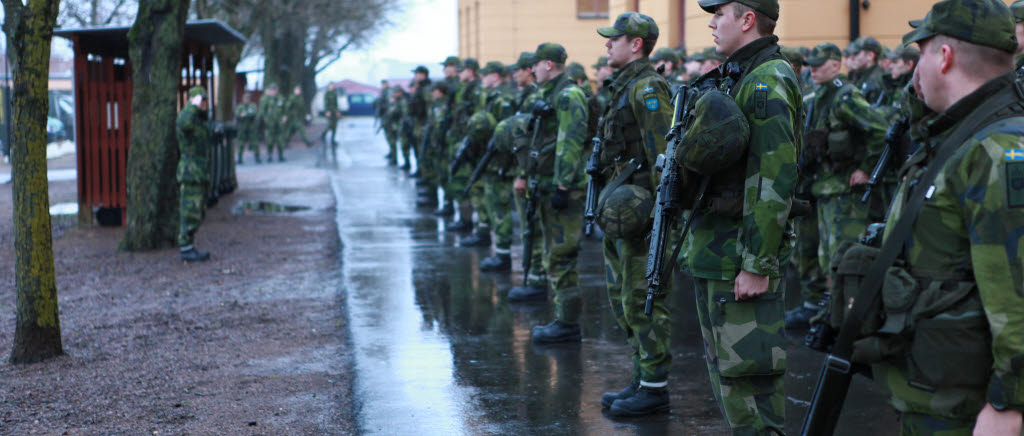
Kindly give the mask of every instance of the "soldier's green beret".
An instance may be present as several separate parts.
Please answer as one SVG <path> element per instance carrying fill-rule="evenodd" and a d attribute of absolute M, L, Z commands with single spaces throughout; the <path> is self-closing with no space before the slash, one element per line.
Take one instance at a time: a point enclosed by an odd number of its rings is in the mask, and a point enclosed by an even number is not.
<path fill-rule="evenodd" d="M 644 39 L 657 39 L 659 35 L 659 30 L 654 20 L 649 16 L 635 12 L 626 12 L 618 16 L 613 26 L 600 28 L 596 30 L 602 37 L 611 38 L 627 35 Z"/>
<path fill-rule="evenodd" d="M 577 62 L 571 62 L 566 68 L 566 72 L 570 79 L 575 80 L 583 79 L 587 79 L 586 73 L 583 65 Z"/>
<path fill-rule="evenodd" d="M 842 61 L 842 55 L 837 45 L 827 42 L 826 43 L 822 43 L 815 47 L 805 59 L 806 64 L 810 66 L 815 67 L 822 65 L 828 60 L 833 60 Z"/>
<path fill-rule="evenodd" d="M 481 75 L 487 75 L 492 73 L 496 73 L 502 77 L 506 77 L 508 73 L 505 65 L 500 62 L 496 61 L 490 61 L 481 69 L 479 71 Z"/>
<path fill-rule="evenodd" d="M 534 56 L 534 63 L 541 61 L 550 61 L 561 64 L 564 64 L 567 58 L 567 53 L 562 45 L 555 43 L 543 43 L 538 46 Z"/>
<path fill-rule="evenodd" d="M 536 63 L 535 57 L 534 53 L 530 52 L 522 52 L 519 57 L 515 65 L 516 69 L 527 69 L 531 68 L 534 63 Z"/>
<path fill-rule="evenodd" d="M 595 69 L 599 69 L 608 65 L 608 60 L 607 56 L 600 56 L 595 64 L 591 66 Z"/>
<path fill-rule="evenodd" d="M 463 69 L 469 69 L 473 71 L 478 71 L 480 68 L 479 62 L 475 59 L 471 58 L 467 58 L 462 61 L 460 66 L 460 70 Z"/>
<path fill-rule="evenodd" d="M 203 98 L 207 98 L 207 93 L 205 88 L 201 86 L 194 86 L 189 89 L 188 94 L 189 99 L 198 96 L 202 96 Z"/>
<path fill-rule="evenodd" d="M 425 66 L 421 65 L 416 67 L 416 68 L 411 71 L 414 73 L 421 73 L 428 74 L 429 76 L 429 71 Z"/>
<path fill-rule="evenodd" d="M 709 13 L 714 13 L 716 8 L 721 5 L 727 4 L 735 1 L 750 7 L 755 10 L 762 13 L 772 20 L 778 20 L 779 16 L 779 4 L 778 0 L 699 0 L 698 3 L 703 10 Z"/>
<path fill-rule="evenodd" d="M 662 61 L 671 62 L 676 64 L 680 61 L 678 54 L 674 49 L 665 47 L 656 50 L 650 59 L 653 62 L 657 62 Z"/>
<path fill-rule="evenodd" d="M 448 56 L 442 63 L 441 61 L 441 65 L 446 66 L 455 66 L 457 67 L 461 65 L 461 62 L 459 58 L 455 56 Z"/>
<path fill-rule="evenodd" d="M 1017 0 L 1010 5 L 1010 9 L 1014 19 L 1016 23 L 1024 22 L 1024 0 Z"/>
<path fill-rule="evenodd" d="M 1001 0 L 942 0 L 934 5 L 924 19 L 911 21 L 910 26 L 916 28 L 902 37 L 905 45 L 922 41 L 940 34 L 971 43 L 985 46 L 1011 53 L 1016 51 L 1015 25 L 1009 9 Z"/>
<path fill-rule="evenodd" d="M 860 36 L 855 42 L 856 46 L 858 50 L 853 54 L 863 51 L 871 51 L 877 55 L 881 55 L 883 51 L 883 47 L 875 38 L 868 36 Z"/>

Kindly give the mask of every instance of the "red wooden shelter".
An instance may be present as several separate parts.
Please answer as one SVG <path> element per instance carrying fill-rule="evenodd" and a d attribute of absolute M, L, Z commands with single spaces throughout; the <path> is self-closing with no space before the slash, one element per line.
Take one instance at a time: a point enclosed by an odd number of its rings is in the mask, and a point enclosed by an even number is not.
<path fill-rule="evenodd" d="M 76 120 L 77 175 L 80 218 L 91 220 L 93 208 L 118 210 L 123 218 L 126 205 L 126 167 L 130 138 L 132 95 L 132 67 L 129 58 L 128 27 L 104 27 L 100 28 L 58 29 L 53 34 L 72 40 L 74 49 L 74 85 Z M 181 78 L 178 95 L 178 103 L 181 108 L 187 100 L 187 90 L 193 85 L 203 85 L 208 89 L 211 112 L 216 103 L 216 88 L 213 83 L 214 56 L 212 47 L 216 45 L 244 44 L 247 40 L 236 31 L 218 20 L 201 20 L 186 23 Z"/>

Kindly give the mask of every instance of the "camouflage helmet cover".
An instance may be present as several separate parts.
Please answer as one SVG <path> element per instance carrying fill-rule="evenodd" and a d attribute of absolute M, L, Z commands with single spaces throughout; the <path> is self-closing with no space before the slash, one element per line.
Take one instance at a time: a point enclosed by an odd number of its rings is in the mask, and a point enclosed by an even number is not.
<path fill-rule="evenodd" d="M 471 116 L 467 123 L 467 135 L 472 143 L 479 144 L 489 141 L 495 128 L 496 123 L 493 116 L 486 112 L 480 111 Z"/>
<path fill-rule="evenodd" d="M 530 137 L 530 122 L 533 117 L 529 114 L 517 114 L 503 120 L 494 127 L 493 139 L 496 150 L 506 153 L 510 153 L 518 147 L 524 147 L 529 145 Z"/>
<path fill-rule="evenodd" d="M 746 156 L 749 136 L 749 125 L 746 117 L 732 98 L 716 90 L 711 90 L 699 98 L 695 105 L 694 111 L 697 115 L 682 139 L 680 150 L 686 152 L 680 159 L 687 168 L 704 175 L 713 175 L 725 169 Z"/>
<path fill-rule="evenodd" d="M 599 199 L 601 206 L 600 213 L 596 221 L 606 236 L 616 239 L 623 239 L 643 236 L 649 229 L 650 217 L 654 207 L 654 198 L 649 191 L 639 186 L 630 184 L 625 184 L 617 187 L 611 192 L 602 192 Z"/>

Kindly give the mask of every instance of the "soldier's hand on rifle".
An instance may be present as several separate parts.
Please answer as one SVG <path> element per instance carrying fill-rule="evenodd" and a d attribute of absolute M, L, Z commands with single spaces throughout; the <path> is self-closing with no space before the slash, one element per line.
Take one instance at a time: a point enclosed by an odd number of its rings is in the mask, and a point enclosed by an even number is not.
<path fill-rule="evenodd" d="M 867 173 L 862 170 L 858 169 L 851 174 L 849 181 L 849 186 L 853 187 L 857 185 L 865 184 L 869 181 L 869 177 Z"/>
<path fill-rule="evenodd" d="M 556 210 L 560 210 L 568 208 L 569 204 L 569 191 L 563 187 L 559 187 L 552 195 L 551 200 L 551 204 L 552 208 Z"/>
<path fill-rule="evenodd" d="M 734 282 L 734 296 L 736 301 L 740 301 L 756 297 L 765 294 L 768 290 L 770 280 L 768 276 L 752 273 L 741 269 Z"/>
<path fill-rule="evenodd" d="M 527 189 L 526 180 L 518 176 L 513 183 L 513 189 L 516 195 L 524 195 Z"/>

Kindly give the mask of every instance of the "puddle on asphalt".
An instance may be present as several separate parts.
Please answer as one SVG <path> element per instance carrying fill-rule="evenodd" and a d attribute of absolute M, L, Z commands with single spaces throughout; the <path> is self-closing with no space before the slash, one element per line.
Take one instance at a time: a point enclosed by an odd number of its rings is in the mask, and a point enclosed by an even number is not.
<path fill-rule="evenodd" d="M 285 205 L 267 201 L 244 201 L 237 204 L 232 210 L 232 214 L 237 215 L 260 214 L 281 214 L 305 211 L 311 208 L 307 206 Z"/>

